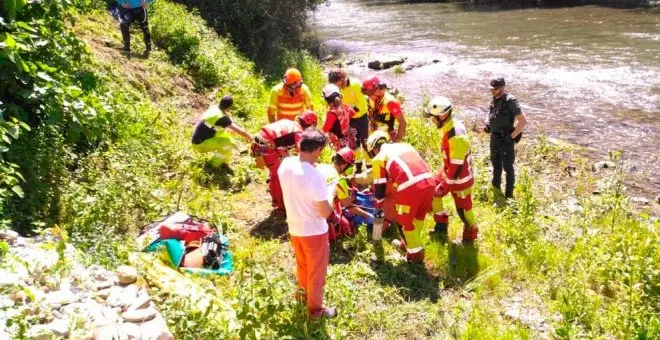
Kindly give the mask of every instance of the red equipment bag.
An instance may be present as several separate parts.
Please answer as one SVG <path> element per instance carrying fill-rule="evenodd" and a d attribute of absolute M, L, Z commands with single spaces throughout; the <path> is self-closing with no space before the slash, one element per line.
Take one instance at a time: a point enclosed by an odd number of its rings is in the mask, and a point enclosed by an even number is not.
<path fill-rule="evenodd" d="M 198 242 L 205 237 L 216 233 L 217 231 L 211 227 L 208 221 L 193 217 L 191 217 L 182 222 L 167 223 L 167 220 L 159 226 L 160 239 L 172 239 L 183 240 L 186 246 L 187 245 L 192 242 L 196 241 Z"/>

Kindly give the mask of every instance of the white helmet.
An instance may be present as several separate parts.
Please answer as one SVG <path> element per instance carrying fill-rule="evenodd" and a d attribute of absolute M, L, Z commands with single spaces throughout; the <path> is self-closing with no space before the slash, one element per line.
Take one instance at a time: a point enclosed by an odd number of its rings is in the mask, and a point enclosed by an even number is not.
<path fill-rule="evenodd" d="M 447 97 L 441 96 L 436 96 L 431 99 L 426 109 L 424 109 L 424 117 L 429 118 L 432 116 L 440 117 L 451 113 L 452 105 L 451 101 Z"/>
<path fill-rule="evenodd" d="M 376 131 L 369 135 L 366 145 L 367 151 L 371 156 L 373 152 L 373 151 L 377 145 L 380 145 L 389 141 L 389 137 L 388 133 L 382 130 L 376 130 Z"/>
<path fill-rule="evenodd" d="M 325 100 L 330 102 L 336 100 L 337 96 L 341 96 L 341 93 L 339 88 L 334 84 L 328 84 L 323 88 L 322 93 Z"/>

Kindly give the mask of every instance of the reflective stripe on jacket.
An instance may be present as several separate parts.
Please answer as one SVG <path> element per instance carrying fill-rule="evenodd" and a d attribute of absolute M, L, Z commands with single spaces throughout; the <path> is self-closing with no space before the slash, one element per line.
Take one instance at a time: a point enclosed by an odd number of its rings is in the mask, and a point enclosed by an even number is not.
<path fill-rule="evenodd" d="M 433 177 L 427 164 L 413 147 L 406 143 L 394 143 L 392 144 L 383 144 L 379 152 L 372 161 L 372 173 L 373 183 L 377 186 L 376 191 L 376 199 L 382 199 L 383 197 L 378 195 L 379 191 L 384 192 L 384 187 L 389 181 L 393 189 L 398 192 L 406 189 L 423 180 L 432 178 Z M 378 190 L 378 186 L 381 186 L 382 190 Z"/>
<path fill-rule="evenodd" d="M 444 176 L 442 179 L 448 186 L 450 191 L 460 191 L 468 188 L 472 186 L 474 182 L 472 167 L 472 159 L 470 149 L 470 144 L 464 124 L 452 117 L 441 127 L 442 137 L 442 143 L 441 148 L 444 160 L 443 169 Z"/>
<path fill-rule="evenodd" d="M 277 120 L 283 119 L 294 120 L 296 116 L 308 109 L 313 110 L 313 105 L 309 88 L 304 83 L 292 96 L 283 84 L 285 83 L 280 83 L 272 88 L 269 106 L 268 110 L 269 114 L 276 115 Z"/>

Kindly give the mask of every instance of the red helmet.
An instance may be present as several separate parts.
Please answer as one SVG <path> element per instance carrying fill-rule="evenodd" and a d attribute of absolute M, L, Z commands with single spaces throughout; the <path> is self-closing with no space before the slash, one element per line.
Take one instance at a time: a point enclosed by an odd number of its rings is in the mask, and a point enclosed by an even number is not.
<path fill-rule="evenodd" d="M 363 80 L 362 85 L 362 90 L 365 91 L 371 91 L 382 88 L 386 85 L 376 76 L 371 76 Z"/>
<path fill-rule="evenodd" d="M 348 147 L 345 147 L 336 152 L 336 157 L 341 157 L 342 160 L 347 164 L 353 164 L 355 161 L 355 154 L 353 150 Z"/>
<path fill-rule="evenodd" d="M 316 126 L 317 124 L 317 116 L 314 112 L 310 110 L 306 110 L 301 114 L 297 117 L 297 120 L 300 125 L 304 128 L 311 126 Z"/>
<path fill-rule="evenodd" d="M 291 68 L 287 69 L 284 75 L 283 80 L 286 85 L 292 85 L 297 83 L 302 82 L 302 77 L 301 73 L 298 69 L 294 68 Z"/>

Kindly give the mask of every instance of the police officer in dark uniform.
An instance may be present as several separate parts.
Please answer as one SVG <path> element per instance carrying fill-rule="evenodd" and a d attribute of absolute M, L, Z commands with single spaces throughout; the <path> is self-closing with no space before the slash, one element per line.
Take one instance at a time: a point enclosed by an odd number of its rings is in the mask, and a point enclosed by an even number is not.
<path fill-rule="evenodd" d="M 490 155 L 493 166 L 493 174 L 492 185 L 501 191 L 501 177 L 503 168 L 506 174 L 505 198 L 513 198 L 513 193 L 515 182 L 515 172 L 514 168 L 515 154 L 514 144 L 520 140 L 522 132 L 527 123 L 525 116 L 522 112 L 517 99 L 513 96 L 505 92 L 505 81 L 502 77 L 490 80 L 490 88 L 492 96 L 489 109 L 489 113 L 485 128 L 485 132 L 490 133 Z"/>

